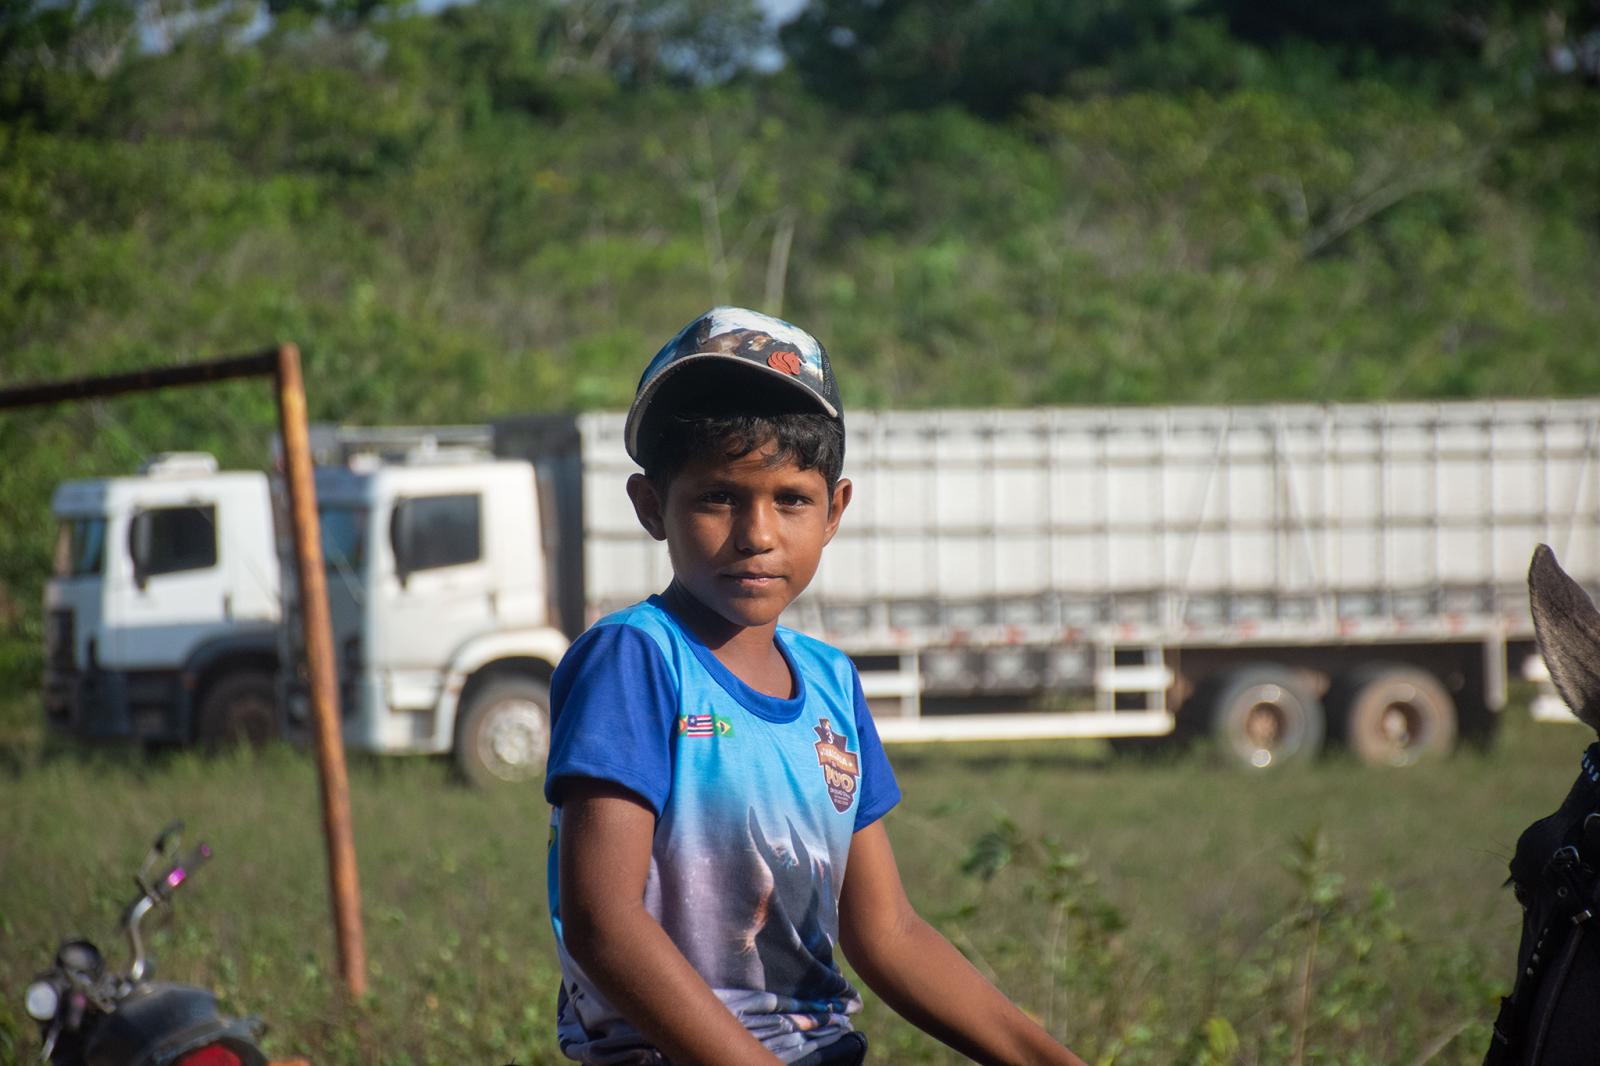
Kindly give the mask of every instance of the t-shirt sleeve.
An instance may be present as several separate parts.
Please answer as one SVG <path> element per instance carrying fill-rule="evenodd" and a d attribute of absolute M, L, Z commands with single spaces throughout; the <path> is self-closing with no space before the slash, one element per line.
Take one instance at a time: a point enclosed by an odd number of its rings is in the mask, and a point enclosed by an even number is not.
<path fill-rule="evenodd" d="M 858 802 L 854 830 L 859 831 L 881 818 L 899 802 L 901 793 L 881 741 L 861 686 L 858 673 L 852 668 L 855 713 L 862 770 L 862 787 Z"/>
<path fill-rule="evenodd" d="M 658 645 L 644 632 L 628 624 L 595 626 L 578 638 L 563 657 L 552 679 L 552 735 L 544 785 L 545 797 L 553 805 L 560 805 L 563 787 L 574 778 L 600 779 L 620 785 L 642 798 L 660 818 L 672 781 L 672 731 L 678 699 L 676 679 Z"/>

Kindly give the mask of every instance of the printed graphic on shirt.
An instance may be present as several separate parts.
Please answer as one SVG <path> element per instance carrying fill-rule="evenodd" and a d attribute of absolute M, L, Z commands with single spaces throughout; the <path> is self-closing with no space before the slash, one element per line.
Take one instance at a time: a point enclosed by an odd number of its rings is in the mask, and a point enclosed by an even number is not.
<path fill-rule="evenodd" d="M 771 874 L 771 890 L 753 911 L 747 935 L 761 963 L 765 988 L 804 1000 L 824 1003 L 852 992 L 833 964 L 833 939 L 830 931 L 838 928 L 837 895 L 833 870 L 823 850 L 809 848 L 792 820 L 786 820 L 787 838 L 771 835 L 764 829 L 754 808 L 747 808 L 747 825 L 751 843 Z M 808 1029 L 819 1023 L 815 1016 L 795 1015 L 790 1018 L 797 1028 Z"/>
<path fill-rule="evenodd" d="M 709 713 L 680 716 L 677 720 L 677 731 L 688 738 L 705 738 L 717 736 L 730 736 L 733 732 L 732 722 L 727 718 Z"/>
<path fill-rule="evenodd" d="M 860 775 L 859 755 L 848 751 L 846 738 L 833 730 L 828 718 L 820 718 L 814 731 L 819 738 L 815 748 L 831 800 L 836 810 L 842 813 L 848 810 L 855 798 Z"/>

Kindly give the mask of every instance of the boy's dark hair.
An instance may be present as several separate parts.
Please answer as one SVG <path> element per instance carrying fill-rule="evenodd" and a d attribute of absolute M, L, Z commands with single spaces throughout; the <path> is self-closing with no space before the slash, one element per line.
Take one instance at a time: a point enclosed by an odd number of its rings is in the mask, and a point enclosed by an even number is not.
<path fill-rule="evenodd" d="M 817 470 L 825 479 L 830 499 L 842 471 L 844 448 L 844 428 L 839 420 L 819 412 L 781 412 L 759 413 L 715 411 L 679 411 L 660 420 L 643 454 L 645 475 L 664 495 L 677 473 L 692 459 L 710 456 L 730 460 L 742 458 L 769 444 L 776 445 L 767 460 L 770 466 L 792 461 L 801 470 Z"/>

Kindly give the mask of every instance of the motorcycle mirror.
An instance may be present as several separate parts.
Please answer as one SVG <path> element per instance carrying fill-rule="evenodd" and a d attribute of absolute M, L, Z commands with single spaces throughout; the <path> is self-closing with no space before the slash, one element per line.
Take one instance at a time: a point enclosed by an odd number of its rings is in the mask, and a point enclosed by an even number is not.
<path fill-rule="evenodd" d="M 152 850 L 164 854 L 174 850 L 180 841 L 184 825 L 183 820 L 175 819 L 167 824 L 157 837 L 152 846 Z"/>
<path fill-rule="evenodd" d="M 56 967 L 69 974 L 78 976 L 91 982 L 98 981 L 104 970 L 104 959 L 98 948 L 92 943 L 86 940 L 71 940 L 61 944 L 56 955 Z"/>
<path fill-rule="evenodd" d="M 164 876 L 165 870 L 157 872 L 157 867 L 169 861 L 176 852 L 181 840 L 184 824 L 182 820 L 176 819 L 167 824 L 155 838 L 140 868 L 137 880 L 141 887 L 151 890 L 151 876 Z"/>

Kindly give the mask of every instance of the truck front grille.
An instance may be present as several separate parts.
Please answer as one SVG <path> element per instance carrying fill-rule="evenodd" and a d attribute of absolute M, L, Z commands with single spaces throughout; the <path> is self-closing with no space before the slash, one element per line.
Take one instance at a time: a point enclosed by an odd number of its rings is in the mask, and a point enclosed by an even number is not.
<path fill-rule="evenodd" d="M 47 619 L 45 635 L 47 668 L 60 671 L 71 671 L 75 668 L 74 647 L 75 632 L 73 612 L 69 609 L 51 610 Z"/>

